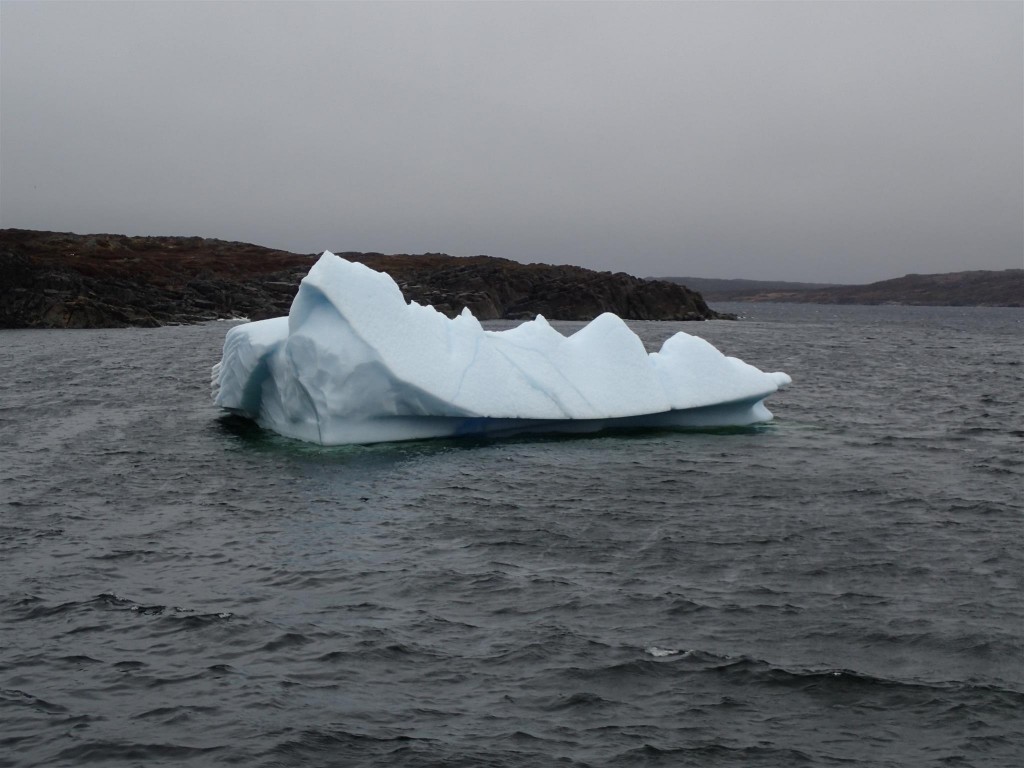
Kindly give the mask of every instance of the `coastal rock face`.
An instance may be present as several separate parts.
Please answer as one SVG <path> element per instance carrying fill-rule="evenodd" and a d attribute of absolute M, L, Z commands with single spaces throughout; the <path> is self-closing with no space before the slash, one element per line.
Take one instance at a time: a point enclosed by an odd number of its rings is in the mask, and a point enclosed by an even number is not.
<path fill-rule="evenodd" d="M 572 320 L 589 320 L 604 312 L 611 312 L 625 319 L 648 320 L 700 320 L 721 317 L 707 306 L 700 294 L 668 282 L 651 282 L 623 273 L 598 272 L 578 267 L 520 263 L 505 259 L 483 256 L 460 258 L 437 254 L 391 256 L 343 252 L 337 254 L 347 260 L 359 262 L 393 277 L 407 298 L 422 304 L 429 304 L 449 316 L 457 315 L 465 305 L 480 319 L 529 319 L 541 314 L 551 319 Z"/>
<path fill-rule="evenodd" d="M 312 262 L 312 258 L 245 244 L 195 238 L 157 237 L 128 237 L 116 235 L 82 235 L 9 229 L 0 231 L 0 327 L 86 328 L 144 326 L 191 323 L 236 316 L 271 317 L 287 311 L 298 281 Z"/>
<path fill-rule="evenodd" d="M 300 281 L 316 259 L 316 255 L 291 253 L 244 243 L 189 237 L 131 237 L 119 235 L 87 235 L 10 229 L 0 230 L 0 328 L 66 328 L 152 326 L 200 322 L 221 318 L 246 317 L 254 320 L 287 315 Z M 700 295 L 679 285 L 575 267 L 527 264 L 485 256 L 458 258 L 442 254 L 398 255 L 343 253 L 344 257 L 392 275 L 409 300 L 431 305 L 452 317 L 468 306 L 479 319 L 520 319 L 542 314 L 551 319 L 589 320 L 606 311 L 628 320 L 698 320 L 726 317 L 709 309 Z"/>

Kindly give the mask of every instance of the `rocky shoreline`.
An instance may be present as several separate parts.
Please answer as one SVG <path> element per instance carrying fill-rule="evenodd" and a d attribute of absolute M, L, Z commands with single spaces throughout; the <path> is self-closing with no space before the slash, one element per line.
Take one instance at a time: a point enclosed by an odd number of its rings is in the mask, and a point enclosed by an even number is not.
<path fill-rule="evenodd" d="M 134 237 L 108 234 L 82 235 L 28 230 L 0 229 L 0 328 L 79 328 L 148 327 L 244 317 L 255 319 L 286 315 L 299 282 L 316 258 L 316 254 L 297 254 L 244 243 L 189 237 Z M 629 320 L 701 320 L 733 317 L 710 309 L 699 294 L 672 282 L 644 280 L 624 273 L 598 272 L 578 267 L 520 263 L 488 256 L 459 258 L 442 254 L 396 255 L 345 252 L 338 255 L 392 275 L 408 299 L 433 306 L 451 317 L 467 305 L 479 319 L 525 319 L 541 314 L 550 319 L 588 320 L 607 310 Z"/>

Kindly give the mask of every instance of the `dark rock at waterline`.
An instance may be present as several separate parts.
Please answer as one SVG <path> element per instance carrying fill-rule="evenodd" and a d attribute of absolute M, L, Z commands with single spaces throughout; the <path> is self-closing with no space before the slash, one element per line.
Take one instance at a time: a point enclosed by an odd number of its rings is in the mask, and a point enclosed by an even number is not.
<path fill-rule="evenodd" d="M 299 283 L 317 257 L 312 254 L 297 254 L 250 244 L 193 237 L 135 237 L 102 234 L 94 235 L 8 229 L 0 230 L 0 328 L 102 328 L 194 323 L 224 318 L 245 317 L 255 320 L 287 314 Z M 479 319 L 522 319 L 541 314 L 550 319 L 588 320 L 607 310 L 629 320 L 699 320 L 728 317 L 710 310 L 699 294 L 674 283 L 643 280 L 624 273 L 597 272 L 579 267 L 528 264 L 486 256 L 459 258 L 442 254 L 390 255 L 346 252 L 338 255 L 392 275 L 408 300 L 432 305 L 451 317 L 467 305 Z"/>

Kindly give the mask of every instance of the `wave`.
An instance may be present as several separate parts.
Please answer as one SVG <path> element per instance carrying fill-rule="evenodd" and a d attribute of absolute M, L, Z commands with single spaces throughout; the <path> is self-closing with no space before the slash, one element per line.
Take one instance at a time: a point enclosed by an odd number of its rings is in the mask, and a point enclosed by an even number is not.
<path fill-rule="evenodd" d="M 894 691 L 969 694 L 988 696 L 1019 706 L 1024 706 L 1024 691 L 984 683 L 959 680 L 934 681 L 888 677 L 842 668 L 802 668 L 792 669 L 772 664 L 767 661 L 747 656 L 734 657 L 696 649 L 679 649 L 650 646 L 642 650 L 646 656 L 612 664 L 570 668 L 567 675 L 575 679 L 606 682 L 624 678 L 680 678 L 698 675 L 712 675 L 723 677 L 732 685 L 779 687 L 807 692 Z"/>

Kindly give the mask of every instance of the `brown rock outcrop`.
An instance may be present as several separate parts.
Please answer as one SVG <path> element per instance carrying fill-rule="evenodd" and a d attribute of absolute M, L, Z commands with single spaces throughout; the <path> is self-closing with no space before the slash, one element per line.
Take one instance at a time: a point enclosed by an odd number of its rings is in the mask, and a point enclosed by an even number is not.
<path fill-rule="evenodd" d="M 38 327 L 65 328 L 149 326 L 190 323 L 237 316 L 255 319 L 286 315 L 300 281 L 317 257 L 312 254 L 298 254 L 242 243 L 191 237 L 131 237 L 119 235 L 87 235 L 10 229 L 0 230 L 0 328 Z M 623 273 L 596 272 L 578 267 L 520 263 L 486 256 L 459 258 L 442 254 L 390 255 L 346 252 L 339 255 L 392 275 L 407 298 L 454 316 L 467 305 L 479 319 L 520 319 L 542 314 L 551 319 L 588 320 L 606 311 L 637 320 L 698 320 L 724 317 L 708 308 L 699 294 L 673 283 L 643 280 Z"/>

